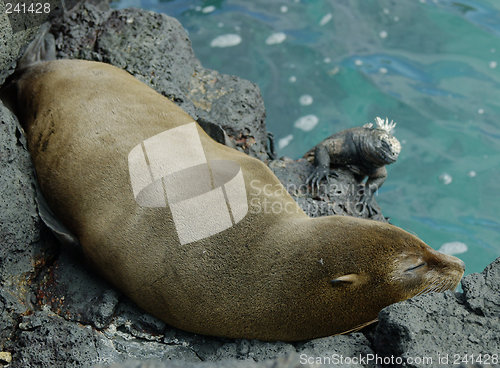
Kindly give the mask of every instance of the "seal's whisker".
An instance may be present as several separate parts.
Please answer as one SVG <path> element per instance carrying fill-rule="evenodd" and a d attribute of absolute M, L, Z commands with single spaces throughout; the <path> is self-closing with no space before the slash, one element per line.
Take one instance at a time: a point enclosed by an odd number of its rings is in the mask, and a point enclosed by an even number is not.
<path fill-rule="evenodd" d="M 447 282 L 440 287 L 438 291 L 439 292 L 449 289 L 449 288 L 451 285 L 450 281 Z"/>
<path fill-rule="evenodd" d="M 428 285 L 418 293 L 415 295 L 418 296 L 432 292 L 440 292 L 448 289 L 451 281 L 449 280 L 445 280 L 433 279 L 429 285 Z"/>
<path fill-rule="evenodd" d="M 435 284 L 432 291 L 437 292 L 439 292 L 446 289 L 447 281 L 449 280 L 440 280 L 442 281 L 437 284 Z"/>

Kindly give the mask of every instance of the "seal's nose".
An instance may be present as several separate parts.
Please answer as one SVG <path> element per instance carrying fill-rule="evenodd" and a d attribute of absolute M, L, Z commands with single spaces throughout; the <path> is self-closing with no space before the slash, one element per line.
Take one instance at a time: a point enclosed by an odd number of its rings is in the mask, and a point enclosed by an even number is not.
<path fill-rule="evenodd" d="M 437 256 L 440 261 L 450 264 L 457 265 L 462 271 L 463 272 L 465 271 L 466 267 L 465 263 L 460 259 L 459 258 L 452 255 L 450 255 L 434 250 L 432 250 Z"/>

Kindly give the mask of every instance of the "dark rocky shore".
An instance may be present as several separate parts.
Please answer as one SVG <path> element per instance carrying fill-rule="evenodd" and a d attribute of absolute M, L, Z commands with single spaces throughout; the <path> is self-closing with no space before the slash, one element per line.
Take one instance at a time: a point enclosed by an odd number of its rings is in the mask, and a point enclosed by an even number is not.
<path fill-rule="evenodd" d="M 296 343 L 266 342 L 209 337 L 180 331 L 145 313 L 123 295 L 85 267 L 79 250 L 63 250 L 38 217 L 35 199 L 35 176 L 23 136 L 9 110 L 0 103 L 0 297 L 0 366 L 21 367 L 78 367 L 110 364 L 114 367 L 289 367 L 328 366 L 328 357 L 332 366 L 392 367 L 497 366 L 500 352 L 500 258 L 480 273 L 468 276 L 462 280 L 463 293 L 449 292 L 425 295 L 392 305 L 381 311 L 377 325 L 357 333 Z M 220 124 L 239 149 L 268 163 L 302 208 L 312 216 L 335 214 L 366 217 L 367 213 L 353 205 L 361 193 L 351 174 L 342 170 L 329 189 L 313 193 L 303 185 L 313 166 L 305 160 L 269 160 L 264 103 L 257 86 L 248 81 L 203 68 L 193 53 L 187 34 L 176 20 L 165 15 L 134 9 L 115 11 L 85 3 L 77 5 L 62 17 L 53 20 L 51 31 L 56 39 L 58 58 L 74 58 L 103 61 L 122 68 L 176 103 L 199 122 Z M 35 33 L 35 29 L 12 34 L 7 21 L 1 21 L 0 30 L 4 36 L 0 58 L 0 85 L 14 69 L 18 51 Z M 386 221 L 379 213 L 373 220 Z"/>

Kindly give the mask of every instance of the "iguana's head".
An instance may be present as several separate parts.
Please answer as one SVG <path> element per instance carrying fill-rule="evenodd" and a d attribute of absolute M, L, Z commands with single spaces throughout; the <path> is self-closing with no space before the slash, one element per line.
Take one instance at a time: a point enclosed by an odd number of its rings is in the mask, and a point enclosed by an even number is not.
<path fill-rule="evenodd" d="M 371 161 L 376 161 L 376 163 L 384 165 L 393 163 L 396 161 L 401 150 L 401 144 L 391 133 L 396 124 L 391 121 L 389 124 L 387 117 L 385 121 L 378 117 L 376 119 L 377 127 L 374 128 L 372 123 L 363 126 L 371 129 L 371 139 L 369 140 L 371 148 L 370 157 Z"/>

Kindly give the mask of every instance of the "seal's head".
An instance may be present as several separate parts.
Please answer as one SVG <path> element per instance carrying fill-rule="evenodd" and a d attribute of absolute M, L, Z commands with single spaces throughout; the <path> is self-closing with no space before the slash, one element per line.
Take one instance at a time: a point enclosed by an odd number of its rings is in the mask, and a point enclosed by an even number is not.
<path fill-rule="evenodd" d="M 458 285 L 465 269 L 465 265 L 463 261 L 453 256 L 447 255 L 434 250 L 422 242 L 414 244 L 411 248 L 405 249 L 392 260 L 393 270 L 389 275 L 389 279 L 402 296 L 406 298 L 431 292 L 440 292 L 446 290 L 454 290 Z"/>
<path fill-rule="evenodd" d="M 326 272 L 334 275 L 329 280 L 329 286 L 317 282 L 315 287 L 322 303 L 333 299 L 330 318 L 334 318 L 337 329 L 336 333 L 344 333 L 356 330 L 376 321 L 379 312 L 388 305 L 419 295 L 430 292 L 437 292 L 456 288 L 465 270 L 465 264 L 458 258 L 440 253 L 432 249 L 416 236 L 392 225 L 371 221 L 364 221 L 352 218 L 343 217 L 334 220 L 342 223 L 342 227 L 336 227 L 334 250 L 323 243 L 323 252 L 331 252 L 331 258 L 323 253 L 315 254 L 321 260 Z M 309 307 L 318 310 L 318 305 L 309 305 Z M 331 217 L 329 226 L 334 225 Z M 334 308 L 335 305 L 343 308 Z"/>

